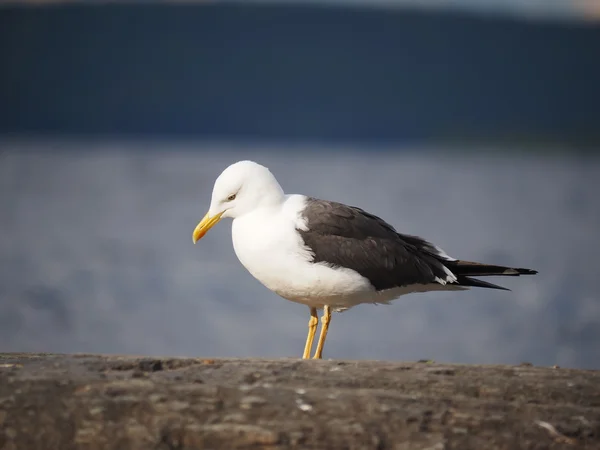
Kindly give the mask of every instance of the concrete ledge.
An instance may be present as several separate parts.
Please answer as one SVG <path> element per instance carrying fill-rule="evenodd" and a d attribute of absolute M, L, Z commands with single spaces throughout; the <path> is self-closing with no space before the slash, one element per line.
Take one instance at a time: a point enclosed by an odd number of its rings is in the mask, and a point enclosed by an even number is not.
<path fill-rule="evenodd" d="M 148 358 L 120 356 L 36 354 L 0 354 L 0 450 L 119 449 L 282 448 L 457 449 L 517 449 L 600 448 L 600 372 L 527 366 L 475 366 L 426 363 L 236 359 Z"/>

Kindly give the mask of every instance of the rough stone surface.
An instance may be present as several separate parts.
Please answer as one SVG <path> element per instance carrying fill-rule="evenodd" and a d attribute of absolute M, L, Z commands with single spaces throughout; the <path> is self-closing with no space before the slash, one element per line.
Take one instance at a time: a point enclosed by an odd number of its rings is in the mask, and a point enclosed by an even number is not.
<path fill-rule="evenodd" d="M 0 354 L 0 450 L 112 449 L 147 450 L 261 448 L 319 448 L 421 450 L 477 449 L 600 449 L 600 371 L 590 371 L 522 366 L 480 366 L 452 365 L 423 362 L 418 363 L 292 360 L 148 358 L 94 355 Z"/>

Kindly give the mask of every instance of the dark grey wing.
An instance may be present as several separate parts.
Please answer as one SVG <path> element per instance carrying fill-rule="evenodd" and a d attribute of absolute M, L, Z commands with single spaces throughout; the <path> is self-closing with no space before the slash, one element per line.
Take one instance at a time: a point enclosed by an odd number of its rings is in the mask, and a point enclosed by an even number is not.
<path fill-rule="evenodd" d="M 370 214 L 359 208 L 348 206 L 340 203 L 308 198 L 306 206 L 302 214 L 306 221 L 308 230 L 298 230 L 302 237 L 306 246 L 314 253 L 314 263 L 324 262 L 336 266 L 344 267 L 354 270 L 369 280 L 376 290 L 380 290 L 416 284 L 438 283 L 437 279 L 446 280 L 448 274 L 442 262 L 433 254 L 435 247 L 420 238 L 402 235 L 396 232 L 393 227 L 377 216 Z"/>

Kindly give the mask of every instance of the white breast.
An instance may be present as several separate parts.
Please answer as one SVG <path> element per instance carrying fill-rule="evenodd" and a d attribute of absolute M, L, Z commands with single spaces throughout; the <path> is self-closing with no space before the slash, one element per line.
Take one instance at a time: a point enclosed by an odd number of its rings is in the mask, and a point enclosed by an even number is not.
<path fill-rule="evenodd" d="M 279 207 L 260 208 L 234 220 L 232 226 L 232 239 L 235 252 L 240 261 L 252 275 L 268 288 L 286 299 L 317 307 L 328 305 L 350 306 L 364 301 L 377 295 L 367 279 L 350 269 L 328 267 L 324 264 L 313 264 L 311 251 L 305 245 L 296 229 L 305 226 L 299 214 L 304 205 L 304 196 L 294 195 L 287 197 L 286 201 Z"/>

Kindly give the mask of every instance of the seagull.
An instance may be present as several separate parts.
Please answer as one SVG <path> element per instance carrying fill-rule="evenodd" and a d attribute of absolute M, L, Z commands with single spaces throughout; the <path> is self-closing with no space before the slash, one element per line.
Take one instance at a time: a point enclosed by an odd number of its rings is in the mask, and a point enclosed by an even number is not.
<path fill-rule="evenodd" d="M 538 271 L 522 268 L 515 268 L 454 259 L 437 246 L 418 236 L 400 233 L 384 220 L 357 207 L 297 194 L 286 195 L 277 180 L 267 167 L 252 161 L 239 161 L 226 168 L 216 179 L 208 212 L 195 228 L 192 235 L 194 244 L 222 219 L 232 218 L 232 239 L 235 252 L 242 265 L 262 284 L 283 298 L 309 307 L 310 315 L 303 359 L 310 358 L 318 323 L 317 311 L 322 309 L 321 330 L 313 359 L 321 359 L 333 311 L 343 311 L 363 303 L 386 304 L 404 294 L 420 292 L 464 290 L 473 287 L 508 290 L 503 287 L 472 277 L 500 275 L 507 276 L 532 275 Z"/>

